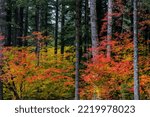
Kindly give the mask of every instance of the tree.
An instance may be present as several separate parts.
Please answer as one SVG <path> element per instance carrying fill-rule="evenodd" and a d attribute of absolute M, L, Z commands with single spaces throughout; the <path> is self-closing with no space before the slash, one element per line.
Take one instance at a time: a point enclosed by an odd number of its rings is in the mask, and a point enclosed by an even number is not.
<path fill-rule="evenodd" d="M 140 98 L 139 87 L 139 81 L 138 66 L 138 32 L 137 17 L 137 0 L 133 0 L 133 32 L 134 46 L 134 99 L 137 100 Z"/>
<path fill-rule="evenodd" d="M 16 4 L 16 1 L 15 3 L 16 7 L 14 9 L 14 17 L 13 15 L 14 19 L 14 24 L 15 22 L 14 29 L 14 35 L 13 39 L 14 37 L 13 44 L 15 46 L 17 46 L 18 42 L 17 39 L 18 35 L 18 31 L 19 23 L 18 25 L 19 19 L 19 17 L 18 10 L 19 12 L 18 7 Z"/>
<path fill-rule="evenodd" d="M 28 18 L 29 14 L 28 10 L 29 12 L 28 3 L 27 6 L 25 8 L 25 21 L 24 32 L 24 36 L 26 37 L 28 34 L 28 24 L 29 26 Z M 27 46 L 28 44 L 27 40 L 25 39 L 24 42 L 24 46 Z"/>
<path fill-rule="evenodd" d="M 44 30 L 45 30 L 44 34 L 47 38 L 48 34 L 48 14 L 49 16 L 48 11 L 49 13 L 48 4 L 48 0 L 46 0 L 45 3 L 45 7 L 43 13 L 44 11 L 43 15 L 44 13 Z M 46 48 L 48 45 L 48 40 L 46 38 L 45 43 Z M 47 49 L 46 50 L 47 52 Z"/>
<path fill-rule="evenodd" d="M 19 13 L 19 28 L 18 32 L 19 30 L 18 34 L 19 38 L 18 36 L 18 46 L 22 46 L 22 40 L 24 27 L 24 20 L 23 22 L 24 18 L 24 7 L 22 6 L 20 6 L 18 10 L 20 11 L 18 11 Z"/>
<path fill-rule="evenodd" d="M 59 8 L 58 10 L 59 6 L 59 0 L 56 0 L 56 4 L 55 7 L 56 11 L 55 20 L 55 42 L 54 47 L 55 45 L 54 52 L 56 54 L 57 54 L 58 44 L 58 14 Z"/>
<path fill-rule="evenodd" d="M 7 24 L 7 31 L 8 29 L 7 33 L 8 32 L 7 36 L 8 34 L 7 39 L 6 45 L 10 46 L 12 42 L 12 37 L 11 39 L 12 33 L 12 28 L 11 24 L 12 20 L 12 1 L 11 0 L 7 0 L 7 9 L 6 10 L 7 14 L 6 18 Z"/>
<path fill-rule="evenodd" d="M 89 3 L 88 5 L 88 0 L 85 0 L 85 5 L 84 10 L 85 14 L 84 12 L 84 18 L 85 22 L 84 20 L 85 25 L 85 29 L 84 33 L 85 31 L 84 36 L 84 53 L 86 53 L 88 48 L 89 48 L 88 44 L 89 46 L 89 15 L 88 17 L 89 11 L 88 7 Z"/>
<path fill-rule="evenodd" d="M 0 54 L 1 62 L 4 62 L 1 65 L 2 70 L 0 75 L 4 88 L 0 83 L 1 89 L 1 98 L 2 96 L 2 89 L 4 89 L 4 99 L 65 99 L 71 99 L 74 97 L 77 99 L 133 99 L 133 96 L 136 99 L 150 99 L 150 90 L 149 92 L 150 84 L 150 62 L 149 58 L 150 52 L 150 18 L 150 4 L 149 0 L 138 1 L 138 13 L 141 13 L 137 16 L 137 1 L 128 0 L 0 0 L 1 2 L 6 1 L 6 19 L 4 19 L 4 14 L 0 18 L 0 24 L 1 30 L 0 43 L 2 43 L 4 34 L 5 32 L 6 42 Z M 3 14 L 4 7 L 1 5 L 0 13 Z M 34 83 L 30 85 L 28 81 L 25 80 L 33 81 Z M 133 59 L 133 49 L 134 51 L 134 62 Z M 32 86 L 30 87 L 24 87 L 29 85 Z M 54 90 L 58 88 L 58 92 Z M 6 25 L 3 21 L 6 20 Z M 138 17 L 138 26 L 137 23 L 137 19 Z M 133 76 L 133 70 L 134 72 L 134 79 Z M 6 30 L 3 29 L 6 26 Z M 132 64 L 134 63 L 134 69 Z M 33 86 L 34 91 L 31 88 Z M 139 80 L 140 82 L 140 88 L 139 85 Z"/>
<path fill-rule="evenodd" d="M 107 22 L 108 20 L 107 29 L 107 57 L 110 58 L 111 56 L 111 44 L 110 46 L 112 35 L 112 0 L 108 0 L 108 17 Z"/>
<path fill-rule="evenodd" d="M 92 51 L 93 59 L 97 54 L 98 53 L 96 49 L 97 49 L 98 45 L 98 39 L 97 24 L 97 20 L 96 5 L 96 0 L 90 0 L 90 12 L 91 26 L 91 33 L 92 47 Z"/>
<path fill-rule="evenodd" d="M 2 53 L 2 49 L 4 42 L 3 38 L 4 39 L 3 33 L 4 35 L 5 32 L 5 22 L 6 24 L 5 19 L 5 7 L 4 9 L 5 4 L 5 0 L 0 0 L 0 75 L 2 75 L 2 60 L 3 54 Z M 0 100 L 4 99 L 3 98 L 3 86 L 2 79 L 0 79 Z"/>
<path fill-rule="evenodd" d="M 75 71 L 75 100 L 79 100 L 79 67 L 80 59 L 79 61 L 80 55 L 79 56 L 80 50 L 80 46 L 81 32 L 81 0 L 76 0 L 76 18 L 75 23 L 76 21 L 75 25 L 76 23 L 76 56 Z"/>
<path fill-rule="evenodd" d="M 40 14 L 41 12 L 40 7 L 38 2 L 36 5 L 36 14 L 35 18 L 36 26 L 36 30 L 39 34 L 40 30 L 41 16 Z M 37 62 L 37 66 L 39 66 L 40 62 L 40 39 L 38 35 L 37 34 L 36 43 L 36 52 Z"/>
<path fill-rule="evenodd" d="M 66 1 L 62 1 L 62 3 L 60 4 L 62 4 L 61 17 L 61 53 L 63 56 L 64 52 L 64 33 L 65 35 L 64 31 L 65 17 L 65 3 L 64 2 Z"/>

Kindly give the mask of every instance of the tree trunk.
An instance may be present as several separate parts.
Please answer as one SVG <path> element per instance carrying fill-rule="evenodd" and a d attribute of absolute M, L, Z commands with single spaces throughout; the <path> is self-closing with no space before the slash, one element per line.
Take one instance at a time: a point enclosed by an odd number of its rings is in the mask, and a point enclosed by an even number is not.
<path fill-rule="evenodd" d="M 7 7 L 9 8 L 6 9 L 7 13 L 6 19 L 7 23 L 7 27 L 8 31 L 7 36 L 8 34 L 6 44 L 7 46 L 11 46 L 12 40 L 11 36 L 12 38 L 12 29 L 11 25 L 12 19 L 12 4 L 11 0 L 8 0 L 7 3 Z"/>
<path fill-rule="evenodd" d="M 18 40 L 17 42 L 18 38 L 17 40 L 18 34 L 18 28 L 19 26 L 18 21 L 19 23 L 18 18 L 19 20 L 18 14 L 19 16 L 18 12 L 18 8 L 17 6 L 14 10 L 15 14 L 14 12 L 14 20 L 15 24 L 14 29 L 14 35 L 13 39 L 14 37 L 13 41 L 13 45 L 16 46 L 17 46 L 17 44 Z"/>
<path fill-rule="evenodd" d="M 38 33 L 40 30 L 40 6 L 38 5 L 36 5 L 36 11 L 35 16 L 36 14 L 35 19 L 35 27 L 36 25 L 35 29 Z"/>
<path fill-rule="evenodd" d="M 97 19 L 97 26 L 98 32 L 100 32 L 102 24 L 102 20 L 104 16 L 105 12 L 104 13 L 103 7 L 104 5 L 103 0 L 96 0 L 96 5 Z M 99 39 L 99 34 L 98 37 Z"/>
<path fill-rule="evenodd" d="M 63 0 L 62 2 L 62 11 L 60 12 L 62 12 L 61 16 L 62 14 L 61 21 L 61 53 L 63 56 L 64 52 L 64 33 L 65 29 L 64 31 L 65 18 L 65 5 Z"/>
<path fill-rule="evenodd" d="M 131 13 L 130 18 L 131 24 L 132 24 L 130 29 L 132 33 L 131 34 L 131 38 L 133 38 L 133 0 L 130 0 L 131 7 L 130 11 Z"/>
<path fill-rule="evenodd" d="M 48 6 L 48 1 L 46 1 L 45 16 L 45 28 L 46 32 L 45 30 L 45 36 L 48 36 L 48 11 L 49 13 Z M 45 46 L 47 47 L 48 45 L 48 40 L 46 38 L 45 42 Z M 46 48 L 46 52 L 47 52 L 47 48 Z"/>
<path fill-rule="evenodd" d="M 107 32 L 107 58 L 111 58 L 111 46 L 110 42 L 111 44 L 112 34 L 112 0 L 108 0 L 108 17 L 107 21 L 108 19 Z"/>
<path fill-rule="evenodd" d="M 98 53 L 97 49 L 99 42 L 98 44 L 98 39 L 97 24 L 97 20 L 96 5 L 96 0 L 90 0 L 90 12 L 91 26 L 91 32 L 92 46 L 92 55 L 94 59 L 95 57 Z"/>
<path fill-rule="evenodd" d="M 40 9 L 39 5 L 36 5 L 36 15 L 35 19 L 36 25 L 36 31 L 39 32 L 40 32 Z M 40 40 L 37 36 L 36 41 L 36 52 L 37 62 L 37 66 L 39 66 L 40 62 L 40 44 L 39 46 L 40 42 Z"/>
<path fill-rule="evenodd" d="M 79 67 L 80 59 L 79 61 L 80 54 L 79 56 L 80 50 L 80 44 L 81 30 L 81 0 L 76 0 L 76 56 L 75 71 L 75 100 L 79 100 Z"/>
<path fill-rule="evenodd" d="M 89 22 L 88 17 L 89 19 L 88 14 L 88 0 L 85 0 L 85 10 L 84 8 L 85 12 L 85 17 L 84 15 L 85 21 L 85 28 L 84 41 L 84 53 L 86 53 L 88 48 L 90 47 L 88 47 L 89 41 L 89 34 L 88 36 L 89 32 Z"/>
<path fill-rule="evenodd" d="M 18 37 L 19 35 L 18 40 L 18 46 L 22 46 L 22 38 L 20 37 L 23 37 L 23 29 L 24 31 L 23 24 L 23 20 L 24 12 L 24 8 L 23 7 L 19 7 L 19 24 Z"/>
<path fill-rule="evenodd" d="M 139 100 L 140 96 L 139 89 L 139 81 L 138 66 L 138 31 L 137 27 L 138 29 L 137 20 L 137 0 L 133 0 L 133 32 L 134 46 L 134 98 L 135 100 Z"/>
<path fill-rule="evenodd" d="M 0 0 L 0 75 L 2 75 L 2 60 L 3 54 L 1 53 L 4 43 L 4 39 L 3 41 L 4 37 L 3 35 L 5 34 L 5 24 L 6 26 L 5 18 L 5 14 L 6 16 L 5 11 L 5 7 L 4 9 L 5 4 L 5 0 Z M 3 98 L 3 86 L 2 79 L 0 79 L 0 100 L 4 99 Z"/>
<path fill-rule="evenodd" d="M 56 9 L 55 24 L 55 39 L 54 50 L 54 54 L 57 54 L 58 44 L 58 12 L 59 2 L 60 1 L 56 0 L 56 7 L 55 5 Z"/>
<path fill-rule="evenodd" d="M 25 26 L 24 30 L 25 28 L 24 32 L 24 36 L 26 37 L 28 34 L 28 6 L 26 6 L 25 15 Z M 28 45 L 28 41 L 25 39 L 24 42 L 24 46 L 27 46 Z"/>

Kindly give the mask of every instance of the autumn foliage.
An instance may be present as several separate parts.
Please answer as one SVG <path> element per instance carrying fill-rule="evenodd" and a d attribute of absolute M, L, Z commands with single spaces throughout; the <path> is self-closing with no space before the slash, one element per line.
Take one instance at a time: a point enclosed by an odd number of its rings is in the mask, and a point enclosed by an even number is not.
<path fill-rule="evenodd" d="M 58 98 L 63 99 L 61 98 L 67 99 L 71 98 L 73 91 L 73 87 L 74 82 L 72 77 L 74 68 L 72 62 L 73 60 L 71 56 L 74 54 L 69 53 L 65 53 L 63 59 L 61 55 L 58 55 L 56 60 L 53 53 L 53 52 L 51 48 L 50 47 L 46 53 L 42 48 L 40 55 L 40 66 L 36 66 L 36 56 L 34 51 L 34 47 L 25 48 L 21 48 L 7 47 L 2 51 L 4 51 L 4 55 L 3 64 L 4 64 L 3 69 L 3 74 L 1 77 L 4 83 L 5 87 L 5 93 L 6 99 L 54 99 Z"/>
<path fill-rule="evenodd" d="M 98 0 L 89 5 L 90 1 L 86 0 L 81 2 L 81 0 L 73 1 L 60 1 L 56 6 L 55 1 L 39 1 L 35 4 L 34 2 L 24 3 L 23 0 L 19 0 L 18 2 L 13 1 L 13 2 L 6 1 L 6 13 L 2 14 L 7 14 L 5 19 L 8 20 L 4 24 L 6 28 L 3 35 L 5 35 L 6 39 L 2 36 L 0 36 L 0 76 L 1 94 L 1 98 L 8 99 L 78 99 L 78 92 L 80 99 L 126 99 L 134 99 L 134 69 L 133 67 L 134 55 L 133 33 L 134 35 L 133 17 L 134 5 L 132 0 L 113 0 L 111 4 L 106 0 Z M 134 58 L 138 58 L 139 78 L 140 99 L 150 99 L 150 19 L 149 2 L 145 0 L 146 1 L 138 1 L 137 18 L 138 16 L 138 25 L 136 29 L 138 30 L 138 51 L 139 57 Z M 91 8 L 93 8 L 93 13 L 91 12 Z M 79 84 L 79 93 L 78 90 L 78 82 Z M 92 36 L 90 35 L 94 32 Z"/>
<path fill-rule="evenodd" d="M 94 62 L 93 63 L 93 58 L 89 61 L 85 63 L 86 69 L 85 67 L 84 73 L 82 77 L 84 83 L 82 84 L 84 87 L 80 89 L 80 93 L 82 98 L 85 99 L 133 99 L 133 42 L 132 38 L 131 33 L 127 32 L 121 33 L 116 32 L 114 35 L 115 39 L 113 39 L 110 43 L 112 50 L 111 54 L 111 58 L 107 58 L 106 55 L 106 48 L 107 44 L 105 40 L 106 37 L 102 37 L 102 41 L 101 41 L 97 50 L 99 50 L 99 54 L 94 58 Z M 145 99 L 146 97 L 148 100 L 150 89 L 149 91 L 150 81 L 149 77 L 150 75 L 150 60 L 145 55 L 143 49 L 145 48 L 142 42 L 139 46 L 139 55 L 140 53 L 139 62 L 140 84 L 140 88 L 141 98 Z M 140 37 L 140 41 L 144 40 Z"/>

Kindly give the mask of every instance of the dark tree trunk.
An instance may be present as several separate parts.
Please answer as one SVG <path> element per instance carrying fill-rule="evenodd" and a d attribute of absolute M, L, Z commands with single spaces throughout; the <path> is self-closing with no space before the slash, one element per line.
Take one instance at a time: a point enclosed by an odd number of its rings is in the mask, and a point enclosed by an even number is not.
<path fill-rule="evenodd" d="M 40 9 L 39 5 L 36 5 L 36 11 L 35 16 L 36 14 L 35 19 L 35 29 L 36 31 L 40 31 Z"/>
<path fill-rule="evenodd" d="M 137 0 L 133 0 L 133 32 L 134 46 L 134 98 L 135 100 L 139 100 L 140 99 L 139 86 L 139 81 L 138 66 L 138 32 L 137 17 Z"/>
<path fill-rule="evenodd" d="M 63 0 L 62 2 L 62 11 L 60 12 L 62 12 L 61 16 L 62 14 L 61 21 L 61 53 L 63 56 L 64 52 L 64 36 L 65 34 L 64 33 L 65 29 L 64 31 L 65 18 L 65 5 Z"/>
<path fill-rule="evenodd" d="M 36 30 L 38 32 L 40 32 L 40 18 L 41 20 L 40 15 L 40 8 L 38 4 L 36 7 L 36 18 L 35 16 Z M 37 66 L 39 66 L 40 62 L 40 44 L 39 46 L 40 42 L 40 40 L 37 36 L 36 41 L 36 52 L 37 62 Z"/>
<path fill-rule="evenodd" d="M 102 6 L 103 4 L 102 0 L 96 0 L 96 4 L 97 18 L 97 22 L 98 32 L 100 32 L 101 26 L 102 24 L 101 19 L 102 19 L 104 15 L 104 11 Z"/>
<path fill-rule="evenodd" d="M 85 28 L 84 41 L 84 53 L 86 53 L 88 48 L 90 47 L 88 47 L 89 43 L 89 34 L 88 36 L 89 32 L 89 22 L 88 9 L 88 0 L 85 0 L 85 10 L 84 8 L 85 12 L 85 17 L 84 15 L 85 21 Z"/>
<path fill-rule="evenodd" d="M 6 8 L 7 14 L 6 18 L 7 24 L 7 31 L 8 29 L 7 38 L 6 45 L 9 46 L 11 46 L 12 42 L 12 29 L 11 25 L 12 19 L 12 4 L 11 0 L 8 0 L 7 3 L 7 10 Z"/>
<path fill-rule="evenodd" d="M 131 12 L 130 19 L 131 20 L 131 24 L 133 24 L 133 0 L 130 1 L 131 5 L 131 10 L 130 8 Z M 130 29 L 132 33 L 131 34 L 131 38 L 133 38 L 133 25 L 131 25 L 131 29 Z"/>
<path fill-rule="evenodd" d="M 4 44 L 4 40 L 2 39 L 4 39 L 5 31 L 5 24 L 6 26 L 5 18 L 5 14 L 6 16 L 5 11 L 5 0 L 0 0 L 0 39 L 1 37 L 0 42 L 0 75 L 2 75 L 2 60 L 3 54 L 1 52 Z M 0 100 L 4 99 L 3 98 L 3 86 L 2 79 L 0 79 Z"/>
<path fill-rule="evenodd" d="M 56 0 L 56 7 L 55 5 L 56 9 L 55 7 L 56 11 L 55 22 L 55 39 L 54 50 L 54 54 L 57 54 L 58 44 L 58 12 L 59 2 L 60 1 Z"/>
<path fill-rule="evenodd" d="M 28 34 L 28 7 L 27 5 L 25 12 L 25 26 L 24 30 L 25 28 L 24 32 L 24 36 L 26 37 Z M 28 41 L 25 39 L 24 42 L 24 46 L 27 46 L 28 45 Z"/>
<path fill-rule="evenodd" d="M 18 31 L 19 23 L 18 25 L 19 20 L 17 19 L 19 19 L 18 14 L 19 16 L 18 12 L 18 8 L 17 6 L 14 10 L 15 14 L 14 12 L 14 19 L 15 23 L 14 28 L 14 35 L 13 39 L 14 37 L 13 41 L 13 45 L 16 46 L 17 46 L 17 44 L 18 40 L 17 42 L 18 38 L 17 40 L 18 35 Z"/>
<path fill-rule="evenodd" d="M 76 0 L 76 56 L 75 71 L 75 100 L 79 100 L 79 67 L 80 59 L 79 61 L 80 54 L 79 56 L 80 51 L 79 53 L 80 49 L 80 44 L 81 30 L 81 0 Z"/>
<path fill-rule="evenodd" d="M 19 35 L 18 40 L 18 46 L 22 46 L 22 38 L 20 37 L 23 37 L 23 29 L 24 31 L 23 24 L 23 19 L 24 13 L 24 9 L 25 8 L 21 7 L 19 9 L 19 24 L 18 37 Z"/>
<path fill-rule="evenodd" d="M 48 36 L 48 11 L 49 13 L 48 8 L 48 2 L 47 0 L 45 11 L 45 36 Z M 46 48 L 48 45 L 48 40 L 46 38 L 45 43 Z M 46 50 L 47 52 L 47 49 Z"/>

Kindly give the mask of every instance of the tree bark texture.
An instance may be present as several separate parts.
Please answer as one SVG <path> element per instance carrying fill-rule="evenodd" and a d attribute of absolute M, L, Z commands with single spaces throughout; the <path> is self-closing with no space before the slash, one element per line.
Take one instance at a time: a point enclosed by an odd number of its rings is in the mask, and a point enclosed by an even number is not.
<path fill-rule="evenodd" d="M 76 56 L 75 71 L 75 100 L 79 100 L 79 67 L 80 59 L 79 61 L 80 55 L 80 44 L 81 30 L 81 0 L 76 0 Z"/>
<path fill-rule="evenodd" d="M 59 8 L 58 10 L 59 5 L 59 1 L 57 0 L 56 1 L 56 7 L 55 5 L 56 9 L 55 7 L 56 11 L 55 22 L 55 37 L 54 50 L 54 54 L 57 54 L 58 44 L 58 14 Z"/>
<path fill-rule="evenodd" d="M 40 21 L 41 23 L 40 18 L 41 20 L 40 15 L 40 8 L 38 4 L 36 7 L 36 17 L 35 18 L 36 22 L 35 20 L 36 24 L 36 31 L 39 32 L 40 32 Z M 37 66 L 39 66 L 40 62 L 40 40 L 37 36 L 36 43 L 36 52 L 37 62 Z"/>
<path fill-rule="evenodd" d="M 110 58 L 111 56 L 111 46 L 110 42 L 111 44 L 112 34 L 112 0 L 108 0 L 108 17 L 107 22 L 108 20 L 107 29 L 107 58 Z"/>
<path fill-rule="evenodd" d="M 62 11 L 60 12 L 62 12 L 61 16 L 62 14 L 61 21 L 61 53 L 63 56 L 64 52 L 64 33 L 65 29 L 64 31 L 65 18 L 65 5 L 63 1 L 62 3 Z"/>
<path fill-rule="evenodd" d="M 133 0 L 133 33 L 134 47 L 134 98 L 135 100 L 139 100 L 140 99 L 139 86 L 139 81 L 138 66 L 138 32 L 137 17 L 137 0 Z"/>
<path fill-rule="evenodd" d="M 91 27 L 91 33 L 92 47 L 92 54 L 93 58 L 98 54 L 97 49 L 99 43 L 98 42 L 98 37 L 97 24 L 97 20 L 96 5 L 96 0 L 90 0 L 90 13 Z"/>
<path fill-rule="evenodd" d="M 25 11 L 25 25 L 24 30 L 25 28 L 24 33 L 25 38 L 28 34 L 28 23 L 29 25 L 28 20 L 28 8 L 29 10 L 28 6 L 26 6 Z M 24 46 L 27 46 L 28 45 L 28 41 L 26 40 L 24 40 Z"/>
<path fill-rule="evenodd" d="M 2 49 L 4 44 L 4 40 L 2 39 L 4 39 L 5 31 L 5 26 L 6 24 L 5 19 L 6 21 L 5 16 L 6 16 L 5 9 L 5 0 L 0 0 L 0 75 L 2 75 L 2 56 L 3 58 Z M 2 79 L 0 79 L 0 100 L 4 99 L 3 98 L 3 86 Z"/>
<path fill-rule="evenodd" d="M 11 46 L 12 42 L 12 29 L 11 25 L 12 19 L 12 1 L 10 0 L 8 0 L 6 12 L 7 12 L 6 18 L 7 24 L 7 31 L 8 29 L 7 34 L 7 39 L 6 44 L 7 46 Z"/>

